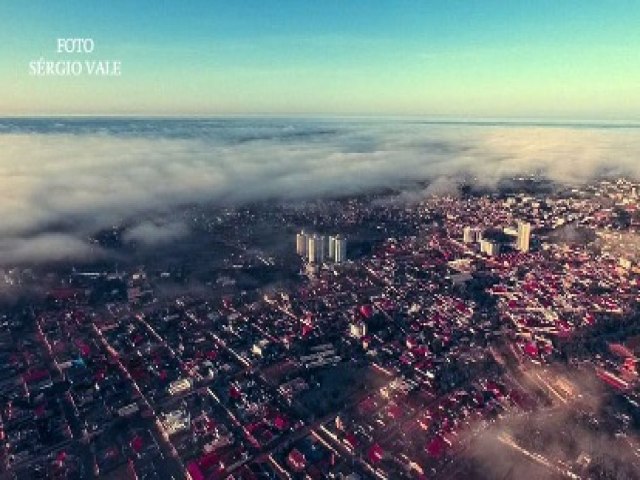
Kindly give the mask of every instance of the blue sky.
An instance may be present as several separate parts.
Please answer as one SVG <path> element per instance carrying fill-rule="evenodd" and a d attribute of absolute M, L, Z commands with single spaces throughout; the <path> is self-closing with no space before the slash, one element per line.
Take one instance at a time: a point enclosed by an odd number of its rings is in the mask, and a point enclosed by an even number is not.
<path fill-rule="evenodd" d="M 640 106 L 640 1 L 557 0 L 413 1 L 404 0 L 176 1 L 15 1 L 3 0 L 0 4 L 0 81 L 0 114 L 286 114 L 409 115 L 466 117 L 553 117 L 581 119 L 637 120 Z M 41 57 L 52 60 L 70 59 L 121 60 L 121 78 L 29 77 L 28 63 Z M 96 49 L 91 56 L 57 56 L 55 49 L 57 37 L 93 37 Z"/>

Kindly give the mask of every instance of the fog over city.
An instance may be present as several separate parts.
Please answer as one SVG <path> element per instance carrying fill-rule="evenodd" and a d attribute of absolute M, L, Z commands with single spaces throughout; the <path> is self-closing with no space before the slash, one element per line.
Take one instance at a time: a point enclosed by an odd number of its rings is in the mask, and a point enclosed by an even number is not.
<path fill-rule="evenodd" d="M 87 234 L 143 213 L 163 214 L 185 203 L 211 202 L 225 205 L 267 199 L 299 199 L 358 193 L 385 187 L 406 190 L 406 201 L 423 195 L 451 193 L 460 175 L 483 186 L 493 186 L 500 178 L 527 173 L 539 173 L 561 182 L 581 182 L 603 174 L 622 174 L 640 177 L 640 165 L 635 161 L 640 153 L 640 131 L 632 125 L 456 123 L 433 123 L 414 120 L 274 119 L 75 119 L 5 119 L 0 122 L 0 167 L 2 174 L 0 217 L 0 262 L 87 257 Z M 186 233 L 186 227 L 174 221 L 145 220 L 127 235 L 145 245 L 172 240 Z M 416 189 L 419 182 L 433 180 L 431 189 Z"/>

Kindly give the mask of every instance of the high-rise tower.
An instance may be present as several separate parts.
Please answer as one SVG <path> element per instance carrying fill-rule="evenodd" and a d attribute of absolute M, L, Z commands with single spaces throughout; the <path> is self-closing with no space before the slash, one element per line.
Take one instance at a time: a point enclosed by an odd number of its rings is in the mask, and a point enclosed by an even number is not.
<path fill-rule="evenodd" d="M 531 224 L 527 222 L 518 222 L 517 245 L 517 249 L 523 252 L 528 252 L 530 248 Z"/>

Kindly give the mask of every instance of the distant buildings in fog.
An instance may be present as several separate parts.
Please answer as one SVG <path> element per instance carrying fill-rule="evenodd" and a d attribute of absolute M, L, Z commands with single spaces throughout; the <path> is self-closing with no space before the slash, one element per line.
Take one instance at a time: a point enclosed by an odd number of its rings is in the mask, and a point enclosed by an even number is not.
<path fill-rule="evenodd" d="M 327 237 L 323 235 L 307 233 L 303 230 L 296 235 L 296 253 L 307 260 L 311 264 L 319 264 L 328 261 L 338 263 L 346 262 L 347 254 L 347 243 L 345 238 L 341 234 Z"/>
<path fill-rule="evenodd" d="M 515 249 L 524 253 L 529 252 L 531 241 L 531 224 L 523 221 L 518 221 L 517 228 L 505 227 L 502 232 L 493 230 L 485 232 L 480 228 L 476 227 L 466 226 L 463 229 L 463 242 L 468 245 L 479 243 L 480 248 L 480 252 L 490 256 L 496 256 L 500 254 L 504 247 L 515 247 Z M 514 237 L 515 241 L 508 239 Z"/>

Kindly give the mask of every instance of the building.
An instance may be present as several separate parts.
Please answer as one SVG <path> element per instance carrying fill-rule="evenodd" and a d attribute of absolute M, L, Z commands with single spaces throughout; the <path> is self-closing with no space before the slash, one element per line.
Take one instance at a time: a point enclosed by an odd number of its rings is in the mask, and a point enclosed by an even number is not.
<path fill-rule="evenodd" d="M 317 239 L 316 243 L 317 247 L 317 252 L 316 259 L 317 263 L 322 263 L 325 261 L 326 257 L 326 237 L 323 235 L 317 235 Z"/>
<path fill-rule="evenodd" d="M 496 242 L 490 241 L 488 244 L 487 254 L 490 256 L 497 256 L 500 254 L 501 250 L 501 244 Z"/>
<path fill-rule="evenodd" d="M 619 258 L 619 266 L 626 270 L 630 270 L 633 265 L 633 263 L 631 259 L 623 257 Z"/>
<path fill-rule="evenodd" d="M 315 234 L 308 238 L 307 249 L 307 255 L 309 263 L 320 263 L 324 262 L 325 258 L 325 237 L 320 235 Z"/>
<path fill-rule="evenodd" d="M 173 396 L 176 395 L 181 394 L 188 391 L 192 388 L 192 383 L 190 379 L 186 378 L 182 378 L 177 380 L 170 383 L 168 387 L 168 393 Z"/>
<path fill-rule="evenodd" d="M 297 253 L 306 258 L 309 264 L 321 264 L 327 260 L 339 263 L 346 261 L 346 239 L 340 235 L 334 235 L 327 237 L 317 234 L 310 235 L 302 231 L 296 236 L 296 243 Z"/>
<path fill-rule="evenodd" d="M 518 233 L 518 232 L 517 228 L 507 226 L 503 228 L 503 233 L 511 237 L 517 237 Z"/>
<path fill-rule="evenodd" d="M 307 256 L 308 263 L 315 263 L 317 254 L 317 235 L 313 235 L 308 237 L 307 248 L 306 252 Z"/>
<path fill-rule="evenodd" d="M 486 254 L 489 256 L 498 256 L 500 253 L 500 243 L 486 239 L 481 240 L 481 252 Z"/>
<path fill-rule="evenodd" d="M 531 224 L 527 222 L 518 222 L 517 241 L 517 249 L 522 252 L 528 252 L 530 249 Z"/>
<path fill-rule="evenodd" d="M 270 341 L 266 339 L 262 339 L 252 345 L 252 353 L 257 356 L 262 357 L 264 357 L 268 351 L 270 346 Z"/>
<path fill-rule="evenodd" d="M 475 241 L 475 234 L 472 228 L 468 226 L 465 226 L 463 230 L 463 242 L 467 244 L 472 243 Z"/>
<path fill-rule="evenodd" d="M 335 256 L 336 236 L 329 236 L 328 243 L 328 256 L 331 260 L 335 260 Z"/>
<path fill-rule="evenodd" d="M 360 321 L 361 322 L 352 323 L 350 326 L 350 335 L 354 338 L 359 339 L 363 337 L 367 334 L 366 324 L 364 322 Z"/>
<path fill-rule="evenodd" d="M 451 275 L 450 278 L 454 286 L 458 286 L 465 285 L 465 284 L 473 279 L 473 277 L 470 273 L 462 272 L 464 273 L 459 273 Z"/>
<path fill-rule="evenodd" d="M 307 253 L 308 236 L 303 230 L 296 235 L 296 253 L 299 255 L 304 257 Z"/>
<path fill-rule="evenodd" d="M 490 241 L 486 239 L 482 239 L 480 243 L 480 252 L 483 253 L 487 253 L 488 245 L 490 242 Z"/>
<path fill-rule="evenodd" d="M 334 261 L 337 263 L 341 263 L 347 260 L 347 243 L 346 238 L 338 234 L 335 238 L 335 250 Z"/>
<path fill-rule="evenodd" d="M 482 231 L 479 227 L 474 227 L 466 226 L 463 230 L 463 242 L 466 244 L 470 244 L 480 242 L 482 238 Z"/>
<path fill-rule="evenodd" d="M 185 431 L 189 430 L 191 422 L 190 415 L 188 412 L 183 409 L 178 409 L 161 415 L 161 425 L 169 436 Z"/>

